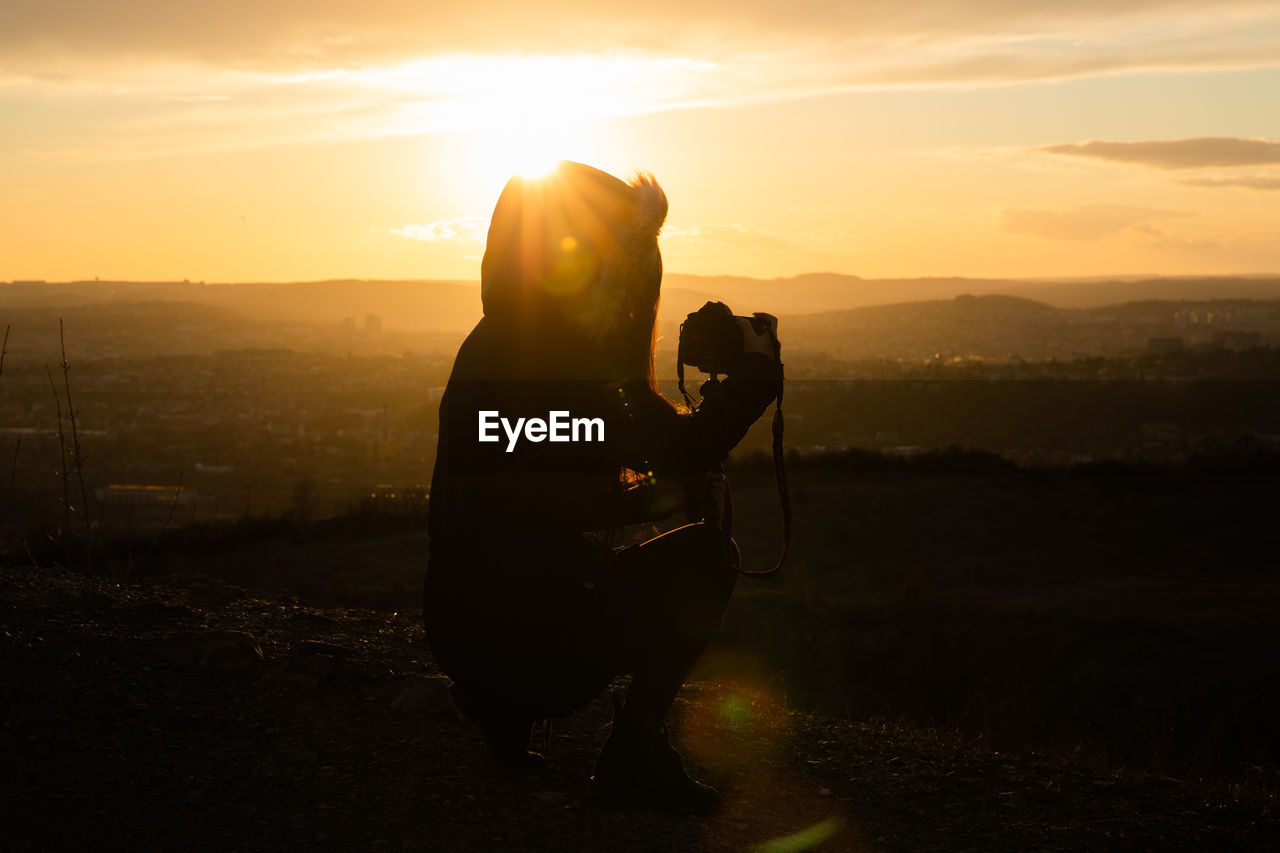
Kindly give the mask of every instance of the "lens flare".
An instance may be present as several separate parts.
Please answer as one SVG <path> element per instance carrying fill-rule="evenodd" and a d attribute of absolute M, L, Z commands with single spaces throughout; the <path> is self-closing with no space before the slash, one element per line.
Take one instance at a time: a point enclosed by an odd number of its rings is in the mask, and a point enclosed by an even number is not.
<path fill-rule="evenodd" d="M 795 833 L 765 842 L 756 846 L 755 853 L 796 853 L 813 849 L 835 836 L 843 825 L 843 818 L 835 816 Z"/>
<path fill-rule="evenodd" d="M 789 718 L 785 707 L 763 687 L 747 683 L 717 685 L 706 692 L 702 700 L 692 707 L 683 724 L 682 746 L 688 749 L 690 756 L 704 766 L 726 771 L 745 769 L 768 757 L 775 755 L 785 746 Z"/>
<path fill-rule="evenodd" d="M 720 703 L 719 711 L 721 720 L 732 727 L 739 728 L 743 727 L 751 720 L 752 714 L 750 704 L 745 696 L 738 693 L 724 698 Z"/>

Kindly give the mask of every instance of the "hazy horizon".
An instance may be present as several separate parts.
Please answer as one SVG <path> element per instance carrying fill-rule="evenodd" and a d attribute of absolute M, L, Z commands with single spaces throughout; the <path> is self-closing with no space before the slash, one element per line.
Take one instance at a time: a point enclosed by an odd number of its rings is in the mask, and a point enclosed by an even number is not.
<path fill-rule="evenodd" d="M 1163 273 L 1147 272 L 1081 275 L 986 275 L 972 274 L 894 275 L 873 276 L 827 269 L 816 269 L 781 275 L 753 275 L 746 273 L 691 272 L 669 268 L 664 271 L 664 283 L 672 278 L 695 279 L 739 279 L 765 283 L 790 281 L 819 277 L 836 277 L 865 282 L 904 281 L 960 280 L 1066 284 L 1111 281 L 1181 280 L 1192 279 L 1280 279 L 1280 270 L 1224 273 L 1220 272 L 1193 272 Z M 169 284 L 210 286 L 235 285 L 298 285 L 340 282 L 389 283 L 438 283 L 480 285 L 478 261 L 474 276 L 382 276 L 352 275 L 305 278 L 274 278 L 249 276 L 237 279 L 200 279 L 176 275 L 147 278 L 104 276 L 69 276 L 63 277 L 21 276 L 0 280 L 0 285 L 31 284 L 63 285 L 68 284 L 121 284 L 162 285 Z"/>

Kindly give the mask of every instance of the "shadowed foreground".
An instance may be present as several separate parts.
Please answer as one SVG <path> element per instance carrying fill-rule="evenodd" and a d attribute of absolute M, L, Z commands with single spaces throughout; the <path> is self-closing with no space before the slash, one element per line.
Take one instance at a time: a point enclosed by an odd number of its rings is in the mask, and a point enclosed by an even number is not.
<path fill-rule="evenodd" d="M 7 849 L 114 848 L 445 850 L 974 850 L 1280 850 L 1280 825 L 1273 800 L 1258 792 L 1205 788 L 1168 779 L 1111 775 L 1037 756 L 994 753 L 916 731 L 845 723 L 787 712 L 759 693 L 725 684 L 695 683 L 676 705 L 674 739 L 692 765 L 726 792 L 726 813 L 708 820 L 603 809 L 585 802 L 586 780 L 612 714 L 606 697 L 556 726 L 551 749 L 552 773 L 543 780 L 505 780 L 492 769 L 476 731 L 458 720 L 423 642 L 417 614 L 366 610 L 316 610 L 284 592 L 246 591 L 194 575 L 124 585 L 54 570 L 0 569 L 0 750 L 6 765 L 0 781 Z"/>

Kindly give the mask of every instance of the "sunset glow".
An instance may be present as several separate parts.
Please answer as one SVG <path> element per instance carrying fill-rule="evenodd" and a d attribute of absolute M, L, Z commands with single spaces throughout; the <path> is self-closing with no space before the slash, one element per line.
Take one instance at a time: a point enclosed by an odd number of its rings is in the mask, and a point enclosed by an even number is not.
<path fill-rule="evenodd" d="M 642 9 L 527 8 L 494 1 L 484 16 L 424 10 L 393 0 L 316 12 L 295 3 L 155 15 L 154 4 L 133 0 L 106 13 L 91 3 L 73 3 L 75 14 L 55 20 L 30 6 L 0 35 L 0 177 L 0 279 L 116 278 L 242 280 L 356 277 L 475 278 L 484 225 L 505 179 L 568 158 L 621 174 L 646 168 L 662 182 L 673 203 L 662 246 L 669 271 L 768 277 L 826 270 L 869 276 L 1036 276 L 1265 272 L 1280 269 L 1280 119 L 1271 102 L 1280 82 L 1280 9 L 1263 2 L 1179 3 L 1148 0 L 1117 14 L 1097 6 L 916 3 L 900 15 L 876 3 L 852 15 L 825 4 L 729 15 L 662 4 Z"/>
<path fill-rule="evenodd" d="M 489 186 L 517 173 L 531 178 L 548 172 L 559 159 L 598 160 L 612 157 L 592 127 L 598 120 L 661 110 L 679 76 L 698 67 L 696 63 L 664 59 L 639 60 L 605 56 L 537 56 L 515 57 L 456 56 L 405 63 L 394 67 L 340 75 L 349 84 L 366 87 L 372 92 L 395 92 L 412 99 L 389 116 L 385 135 L 447 134 L 465 136 L 465 151 L 456 151 L 451 160 L 468 190 L 472 181 Z"/>

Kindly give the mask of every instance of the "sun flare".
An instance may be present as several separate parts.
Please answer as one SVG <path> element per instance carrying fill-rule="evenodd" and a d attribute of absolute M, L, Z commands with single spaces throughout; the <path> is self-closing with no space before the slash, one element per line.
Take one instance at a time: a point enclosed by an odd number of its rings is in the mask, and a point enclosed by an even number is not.
<path fill-rule="evenodd" d="M 527 179 L 541 178 L 549 174 L 561 160 L 567 159 L 549 151 L 547 152 L 529 152 L 528 156 L 512 158 L 513 173 Z"/>
<path fill-rule="evenodd" d="M 606 164 L 616 158 L 599 126 L 610 118 L 651 110 L 673 91 L 681 91 L 683 78 L 702 69 L 700 64 L 668 59 L 640 59 L 611 56 L 530 57 L 456 56 L 410 63 L 369 73 L 358 82 L 406 95 L 408 103 L 398 114 L 396 131 L 403 134 L 440 133 L 453 138 L 451 151 L 455 182 L 488 195 L 513 175 L 532 177 L 547 173 L 562 159 Z"/>

